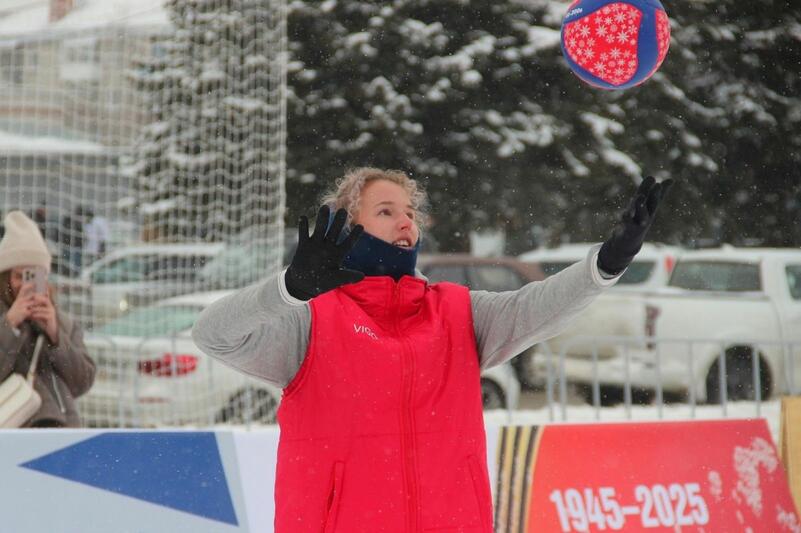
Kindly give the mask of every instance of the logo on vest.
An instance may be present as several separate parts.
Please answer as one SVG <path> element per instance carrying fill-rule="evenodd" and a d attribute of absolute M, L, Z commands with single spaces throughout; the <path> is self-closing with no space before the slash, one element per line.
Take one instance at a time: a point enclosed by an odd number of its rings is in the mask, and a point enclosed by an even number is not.
<path fill-rule="evenodd" d="M 378 340 L 378 337 L 369 327 L 361 325 L 357 325 L 354 323 L 353 325 L 355 333 L 360 334 L 358 333 L 364 334 L 370 337 L 375 340 Z"/>

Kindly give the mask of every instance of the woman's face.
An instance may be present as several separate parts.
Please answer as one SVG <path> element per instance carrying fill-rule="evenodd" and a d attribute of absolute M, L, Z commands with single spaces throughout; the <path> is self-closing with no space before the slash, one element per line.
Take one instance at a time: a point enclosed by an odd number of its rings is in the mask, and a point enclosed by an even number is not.
<path fill-rule="evenodd" d="M 13 298 L 15 299 L 19 293 L 20 289 L 23 284 L 23 271 L 27 268 L 32 268 L 30 267 L 15 267 L 11 269 L 10 276 L 10 285 Z"/>
<path fill-rule="evenodd" d="M 405 248 L 413 248 L 416 244 L 419 237 L 419 229 L 415 220 L 415 213 L 411 205 L 410 197 L 403 187 L 393 182 L 379 179 L 367 183 L 363 188 L 360 196 L 358 213 L 354 220 L 356 224 L 361 224 L 368 233 L 389 243 Z"/>

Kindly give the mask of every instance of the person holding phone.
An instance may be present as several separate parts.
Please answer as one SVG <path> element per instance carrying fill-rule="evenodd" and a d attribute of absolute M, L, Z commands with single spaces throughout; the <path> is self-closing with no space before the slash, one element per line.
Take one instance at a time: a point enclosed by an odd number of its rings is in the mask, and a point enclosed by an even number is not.
<path fill-rule="evenodd" d="M 36 223 L 20 211 L 10 211 L 5 219 L 6 233 L 0 241 L 0 339 L 0 381 L 4 380 L 13 372 L 25 375 L 28 371 L 37 337 L 43 334 L 45 342 L 38 364 L 34 386 L 43 401 L 41 407 L 27 423 L 26 427 L 81 427 L 81 422 L 75 400 L 88 391 L 94 381 L 95 365 L 87 353 L 81 328 L 54 303 L 47 279 L 50 270 L 51 256 Z"/>
<path fill-rule="evenodd" d="M 533 282 L 513 292 L 474 291 L 455 283 L 430 283 L 416 271 L 416 259 L 426 225 L 426 194 L 403 172 L 361 167 L 346 174 L 324 199 L 311 236 L 306 216 L 299 221 L 299 242 L 290 266 L 285 271 L 213 303 L 200 316 L 193 329 L 193 340 L 207 353 L 236 369 L 284 388 L 278 415 L 280 430 L 275 487 L 275 529 L 276 533 L 465 531 L 492 533 L 492 507 L 480 382 L 480 370 L 502 364 L 532 345 L 558 334 L 606 288 L 614 285 L 641 247 L 660 201 L 672 184 L 645 177 L 608 240 L 593 247 L 584 260 L 543 281 Z"/>

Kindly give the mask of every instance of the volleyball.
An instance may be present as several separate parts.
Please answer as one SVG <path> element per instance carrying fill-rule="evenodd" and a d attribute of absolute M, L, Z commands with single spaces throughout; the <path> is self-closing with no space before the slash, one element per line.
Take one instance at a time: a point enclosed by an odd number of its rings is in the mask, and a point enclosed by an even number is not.
<path fill-rule="evenodd" d="M 570 5 L 562 22 L 561 33 L 562 52 L 571 70 L 583 81 L 595 87 L 612 90 L 629 88 L 641 84 L 653 75 L 661 65 L 667 54 L 670 41 L 670 29 L 668 17 L 662 4 L 657 0 L 577 0 Z"/>

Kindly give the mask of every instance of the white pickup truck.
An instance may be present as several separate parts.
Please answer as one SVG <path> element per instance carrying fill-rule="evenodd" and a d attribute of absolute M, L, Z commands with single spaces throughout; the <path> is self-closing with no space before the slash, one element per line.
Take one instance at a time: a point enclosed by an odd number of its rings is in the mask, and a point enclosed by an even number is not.
<path fill-rule="evenodd" d="M 640 251 L 618 282 L 606 293 L 629 292 L 638 292 L 666 286 L 677 258 L 684 249 L 678 247 L 657 243 L 644 243 Z M 585 258 L 591 247 L 598 243 L 566 243 L 554 248 L 540 248 L 524 253 L 518 257 L 521 261 L 536 263 L 546 276 L 552 275 Z M 535 365 L 537 345 L 514 358 L 511 363 L 522 385 L 529 388 L 538 388 L 544 384 L 544 375 Z M 552 347 L 559 346 L 561 342 L 586 330 L 596 331 L 598 321 L 595 310 L 597 304 L 593 303 L 577 321 L 573 323 L 569 331 L 550 341 Z M 624 334 L 619 329 L 619 324 L 610 325 L 617 334 Z M 605 314 L 612 300 L 608 299 L 602 309 Z"/>
<path fill-rule="evenodd" d="M 684 252 L 679 258 L 667 287 L 639 292 L 607 292 L 589 307 L 565 333 L 536 348 L 534 368 L 542 376 L 559 371 L 561 354 L 566 378 L 570 382 L 590 385 L 596 380 L 601 385 L 602 397 L 621 398 L 624 384 L 628 381 L 634 389 L 652 391 L 660 387 L 666 393 L 689 394 L 699 401 L 743 400 L 757 397 L 757 392 L 762 399 L 785 392 L 798 393 L 801 388 L 801 249 L 736 248 L 725 246 L 721 248 Z"/>

